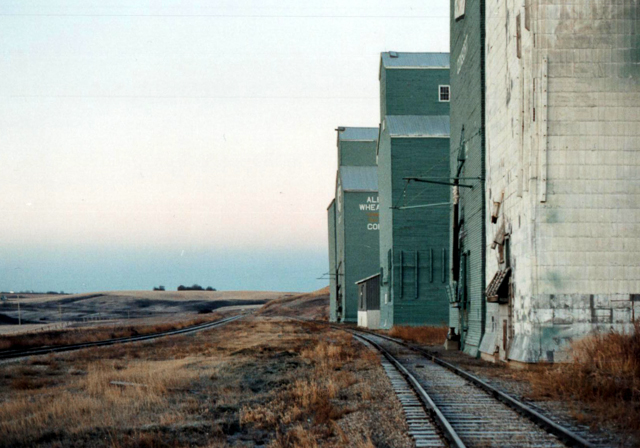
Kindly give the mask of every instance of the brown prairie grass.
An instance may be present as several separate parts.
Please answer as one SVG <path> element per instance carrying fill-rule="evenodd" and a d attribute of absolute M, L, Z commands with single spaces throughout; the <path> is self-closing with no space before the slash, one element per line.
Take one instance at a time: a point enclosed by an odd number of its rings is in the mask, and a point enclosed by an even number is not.
<path fill-rule="evenodd" d="M 61 330 L 15 335 L 0 336 L 0 350 L 17 350 L 45 346 L 52 346 L 73 344 L 87 342 L 93 342 L 110 339 L 158 333 L 185 328 L 218 319 L 221 315 L 211 314 L 206 317 L 200 317 L 183 321 L 168 323 L 134 326 L 124 326 L 112 328 L 101 327 L 86 329 Z"/>
<path fill-rule="evenodd" d="M 600 421 L 616 422 L 621 427 L 640 435 L 640 323 L 635 323 L 635 330 L 629 333 L 611 332 L 594 334 L 572 344 L 572 363 L 535 367 L 528 372 L 528 377 L 532 387 L 532 398 L 544 399 L 577 400 L 583 403 L 587 403 L 592 412 L 590 417 L 581 411 L 574 411 L 574 416 L 579 420 L 596 424 Z"/>
<path fill-rule="evenodd" d="M 389 336 L 425 345 L 440 345 L 444 343 L 448 330 L 447 326 L 394 326 L 388 333 Z"/>
<path fill-rule="evenodd" d="M 300 317 L 317 320 L 328 321 L 329 317 L 329 288 L 328 286 L 319 290 L 309 293 L 285 297 L 273 300 L 263 305 L 258 314 L 268 316 L 283 316 Z"/>
<path fill-rule="evenodd" d="M 380 376 L 379 359 L 353 340 L 351 335 L 322 326 L 311 332 L 306 324 L 261 318 L 231 323 L 215 331 L 158 340 L 152 344 L 128 344 L 46 356 L 25 364 L 8 363 L 0 374 L 0 447 L 65 446 L 100 446 L 123 447 L 225 446 L 225 440 L 254 440 L 259 444 L 280 447 L 348 446 L 371 447 L 370 437 L 388 437 L 379 431 L 378 413 L 389 409 L 378 385 L 373 390 L 367 381 Z M 363 419 L 374 405 L 377 413 Z M 114 385 L 114 380 L 133 384 Z"/>
<path fill-rule="evenodd" d="M 358 383 L 356 376 L 350 371 L 343 370 L 345 365 L 354 362 L 358 355 L 358 350 L 350 334 L 339 332 L 329 332 L 314 345 L 300 349 L 300 357 L 311 364 L 312 370 L 303 378 L 298 379 L 286 388 L 273 401 L 252 406 L 246 406 L 242 409 L 240 419 L 242 425 L 255 425 L 261 428 L 276 429 L 276 439 L 272 442 L 272 447 L 318 447 L 318 440 L 326 438 L 327 434 L 337 435 L 334 423 L 355 409 L 337 404 L 336 396 Z M 366 357 L 364 362 L 378 362 L 378 358 Z M 362 392 L 367 388 L 360 386 Z"/>
<path fill-rule="evenodd" d="M 30 393 L 32 383 L 38 384 L 42 379 L 19 378 L 13 381 L 12 388 L 25 391 L 0 407 L 0 431 L 4 436 L 6 441 L 23 441 L 40 437 L 51 428 L 62 428 L 71 433 L 77 432 L 87 428 L 102 426 L 126 428 L 134 422 L 141 424 L 149 424 L 157 420 L 156 412 L 166 403 L 168 391 L 182 388 L 201 377 L 211 376 L 218 368 L 208 366 L 202 369 L 187 368 L 198 363 L 197 359 L 186 359 L 157 361 L 134 361 L 123 368 L 119 361 L 98 362 L 89 364 L 86 374 L 70 382 L 65 388 L 57 387 L 49 389 L 48 393 L 35 395 Z M 135 384 L 127 386 L 114 386 L 111 381 L 122 381 Z M 163 415 L 166 420 L 172 416 Z"/>

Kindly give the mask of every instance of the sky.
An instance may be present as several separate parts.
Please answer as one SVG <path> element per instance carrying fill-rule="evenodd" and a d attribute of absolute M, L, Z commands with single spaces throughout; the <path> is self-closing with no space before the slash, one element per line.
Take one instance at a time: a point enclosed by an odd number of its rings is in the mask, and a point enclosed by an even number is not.
<path fill-rule="evenodd" d="M 0 0 L 0 280 L 0 290 L 63 290 L 69 292 L 145 289 L 161 284 L 169 288 L 196 283 L 224 290 L 312 291 L 329 283 L 321 279 L 328 269 L 326 208 L 334 194 L 336 162 L 336 126 L 377 126 L 379 122 L 379 54 L 383 51 L 449 51 L 449 0 L 259 0 L 207 1 Z"/>

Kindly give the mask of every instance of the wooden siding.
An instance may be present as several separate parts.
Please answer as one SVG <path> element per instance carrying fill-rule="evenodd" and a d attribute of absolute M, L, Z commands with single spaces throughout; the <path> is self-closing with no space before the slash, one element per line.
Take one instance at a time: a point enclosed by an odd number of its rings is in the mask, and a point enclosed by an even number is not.
<path fill-rule="evenodd" d="M 380 261 L 384 278 L 381 290 L 381 326 L 388 328 L 394 325 L 446 325 L 448 313 L 448 301 L 445 288 L 449 280 L 449 262 L 448 251 L 450 206 L 443 206 L 426 208 L 402 209 L 390 208 L 406 205 L 445 203 L 450 199 L 448 186 L 415 182 L 406 187 L 405 177 L 419 176 L 427 171 L 431 177 L 447 177 L 449 172 L 449 140 L 440 138 L 390 138 L 386 129 L 381 136 L 379 163 L 380 200 L 381 206 Z"/>
<path fill-rule="evenodd" d="M 376 166 L 376 141 L 341 141 L 339 148 L 339 166 Z"/>
<path fill-rule="evenodd" d="M 449 69 L 388 69 L 382 68 L 381 83 L 381 117 L 388 115 L 448 115 L 450 102 L 439 102 L 439 85 L 449 85 Z"/>
<path fill-rule="evenodd" d="M 359 296 L 359 311 L 365 311 L 380 310 L 380 276 L 378 275 L 370 278 L 358 284 Z"/>
<path fill-rule="evenodd" d="M 375 200 L 376 205 L 378 200 L 378 192 L 361 193 L 357 192 L 345 192 L 344 197 L 344 206 L 343 210 L 344 224 L 344 238 L 343 281 L 344 288 L 343 301 L 343 322 L 357 322 L 358 300 L 358 290 L 355 282 L 377 273 L 379 269 L 378 264 L 379 239 L 378 224 L 378 211 L 362 210 L 362 205 L 370 204 Z"/>
<path fill-rule="evenodd" d="M 454 177 L 457 171 L 459 149 L 466 142 L 466 148 L 462 153 L 466 159 L 461 174 L 465 178 L 484 178 L 485 165 L 484 118 L 484 0 L 467 0 L 465 14 L 461 19 L 455 20 L 453 11 L 455 1 L 451 1 L 451 90 L 452 94 L 451 113 L 451 172 Z M 484 296 L 485 282 L 485 216 L 484 181 L 474 180 L 472 189 L 461 189 L 459 222 L 463 224 L 460 235 L 461 275 L 460 282 L 466 301 L 460 310 L 455 310 L 450 313 L 450 326 L 455 327 L 461 335 L 463 351 L 476 357 L 483 336 L 485 315 L 485 300 Z M 454 253 L 453 243 L 450 251 Z"/>
<path fill-rule="evenodd" d="M 337 291 L 336 260 L 337 256 L 336 247 L 336 224 L 335 201 L 333 201 L 327 210 L 328 228 L 328 240 L 329 268 L 328 273 L 330 281 L 330 322 L 337 322 L 336 310 L 337 308 L 336 300 L 337 302 Z"/>

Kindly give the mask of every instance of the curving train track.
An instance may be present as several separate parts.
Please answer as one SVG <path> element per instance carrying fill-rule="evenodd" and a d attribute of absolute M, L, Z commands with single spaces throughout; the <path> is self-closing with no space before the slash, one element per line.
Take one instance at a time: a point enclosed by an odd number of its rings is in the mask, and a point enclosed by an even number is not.
<path fill-rule="evenodd" d="M 18 358 L 51 353 L 70 351 L 93 347 L 97 347 L 150 340 L 168 336 L 189 334 L 220 326 L 244 317 L 244 315 L 237 315 L 230 317 L 215 321 L 175 330 L 144 335 L 118 338 L 92 342 L 54 346 L 37 347 L 21 350 L 10 350 L 0 351 L 0 360 Z"/>
<path fill-rule="evenodd" d="M 465 447 L 571 447 L 592 448 L 600 445 L 587 440 L 575 431 L 559 424 L 526 404 L 486 383 L 479 378 L 439 358 L 425 350 L 394 338 L 364 330 L 346 329 L 340 326 L 331 326 L 337 329 L 351 332 L 357 340 L 381 353 L 383 357 L 382 364 L 403 407 L 409 428 L 409 432 L 418 447 L 434 447 L 447 446 L 460 448 Z"/>

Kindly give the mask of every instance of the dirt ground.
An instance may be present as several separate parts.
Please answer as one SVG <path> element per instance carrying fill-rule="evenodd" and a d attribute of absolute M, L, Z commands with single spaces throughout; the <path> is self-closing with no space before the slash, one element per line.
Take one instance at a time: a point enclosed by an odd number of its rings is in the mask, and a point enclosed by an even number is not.
<path fill-rule="evenodd" d="M 194 335 L 173 337 L 150 343 L 127 344 L 31 358 L 27 361 L 2 362 L 0 369 L 0 446 L 14 447 L 107 446 L 111 447 L 254 446 L 285 447 L 347 446 L 354 447 L 411 447 L 412 443 L 407 434 L 402 410 L 380 365 L 378 357 L 355 341 L 348 334 L 321 326 L 266 317 L 252 317 Z"/>
<path fill-rule="evenodd" d="M 191 315 L 217 311 L 260 306 L 272 300 L 296 296 L 298 293 L 276 292 L 239 291 L 109 291 L 85 294 L 65 295 L 21 295 L 20 299 L 10 296 L 8 301 L 0 302 L 0 334 L 11 334 L 97 325 L 104 325 L 107 320 L 114 326 L 123 325 L 123 321 L 131 321 L 131 325 L 137 325 L 135 319 L 155 319 L 154 323 L 164 323 L 187 318 Z M 19 314 L 23 325 L 18 325 Z"/>

